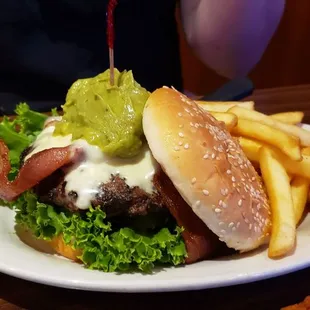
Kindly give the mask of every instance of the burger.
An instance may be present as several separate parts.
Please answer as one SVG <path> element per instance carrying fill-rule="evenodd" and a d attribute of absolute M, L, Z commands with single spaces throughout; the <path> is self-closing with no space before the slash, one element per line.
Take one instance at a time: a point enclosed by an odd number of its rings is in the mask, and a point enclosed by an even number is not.
<path fill-rule="evenodd" d="M 83 264 L 86 268 L 102 270 L 106 272 L 138 269 L 149 272 L 156 266 L 178 265 L 189 264 L 212 258 L 227 252 L 245 252 L 255 249 L 268 242 L 271 226 L 269 204 L 259 175 L 245 155 L 237 141 L 230 135 L 225 126 L 187 97 L 173 88 L 163 87 L 149 93 L 135 81 L 131 71 L 115 72 L 116 85 L 111 86 L 108 81 L 109 70 L 93 78 L 76 81 L 69 90 L 60 114 L 47 117 L 31 110 L 24 104 L 24 112 L 19 108 L 15 121 L 3 120 L 2 125 L 9 128 L 7 132 L 0 132 L 0 151 L 1 157 L 0 198 L 16 212 L 16 224 L 32 234 L 33 239 L 44 240 L 57 254 Z M 8 137 L 8 131 L 15 131 L 28 138 L 28 146 L 23 148 Z M 21 148 L 18 164 L 16 166 L 16 155 Z"/>

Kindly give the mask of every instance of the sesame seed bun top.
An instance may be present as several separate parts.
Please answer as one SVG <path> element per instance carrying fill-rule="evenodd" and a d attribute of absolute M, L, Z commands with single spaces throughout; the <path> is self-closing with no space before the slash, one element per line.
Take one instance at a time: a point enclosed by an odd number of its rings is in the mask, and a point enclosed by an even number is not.
<path fill-rule="evenodd" d="M 143 125 L 144 133 L 154 157 L 171 180 L 180 194 L 196 214 L 227 246 L 240 251 L 249 251 L 267 242 L 271 228 L 270 209 L 260 178 L 252 165 L 246 157 L 239 144 L 226 129 L 224 124 L 219 122 L 212 116 L 201 109 L 196 103 L 174 89 L 164 87 L 152 93 L 147 102 L 143 114 Z"/>

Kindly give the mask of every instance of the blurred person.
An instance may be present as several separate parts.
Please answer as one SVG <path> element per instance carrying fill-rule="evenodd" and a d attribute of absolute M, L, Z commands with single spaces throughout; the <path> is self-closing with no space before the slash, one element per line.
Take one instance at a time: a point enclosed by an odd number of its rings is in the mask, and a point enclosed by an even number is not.
<path fill-rule="evenodd" d="M 219 74 L 230 79 L 235 77 L 246 76 L 261 58 L 280 21 L 286 0 L 157 0 L 119 0 L 114 13 L 115 23 L 115 66 L 120 70 L 132 70 L 136 80 L 150 91 L 166 84 L 183 90 L 177 25 L 175 17 L 176 5 L 180 6 L 183 26 L 187 41 L 204 64 Z M 106 13 L 108 0 L 2 0 L 0 4 L 0 101 L 5 110 L 20 101 L 35 102 L 42 102 L 42 110 L 57 104 L 62 104 L 68 89 L 76 79 L 93 76 L 109 68 L 108 48 L 106 37 Z"/>

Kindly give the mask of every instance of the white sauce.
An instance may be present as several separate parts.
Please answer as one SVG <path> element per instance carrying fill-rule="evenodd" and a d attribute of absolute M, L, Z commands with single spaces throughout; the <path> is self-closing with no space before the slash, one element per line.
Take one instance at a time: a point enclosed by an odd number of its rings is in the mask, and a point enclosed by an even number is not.
<path fill-rule="evenodd" d="M 86 209 L 90 207 L 90 202 L 95 196 L 98 191 L 100 184 L 109 182 L 111 175 L 118 175 L 122 178 L 125 178 L 127 183 L 130 187 L 137 186 L 149 193 L 153 193 L 153 184 L 152 180 L 158 166 L 151 153 L 147 145 L 145 146 L 137 157 L 129 159 L 111 158 L 104 154 L 99 147 L 88 144 L 85 140 L 81 139 L 72 141 L 71 135 L 65 136 L 53 136 L 53 132 L 56 127 L 51 125 L 43 130 L 38 136 L 33 145 L 33 150 L 27 155 L 26 160 L 34 154 L 45 149 L 56 147 L 62 147 L 72 145 L 83 149 L 85 153 L 85 160 L 76 164 L 67 171 L 65 176 L 66 186 L 66 193 L 73 191 L 79 194 L 75 205 L 80 209 Z"/>
<path fill-rule="evenodd" d="M 33 149 L 31 151 L 25 158 L 25 160 L 26 160 L 35 154 L 46 149 L 54 147 L 63 147 L 67 146 L 71 144 L 71 135 L 63 136 L 58 136 L 56 137 L 52 136 L 53 132 L 54 132 L 55 126 L 50 126 L 45 128 L 44 128 L 42 132 L 38 135 L 36 139 L 32 145 Z"/>

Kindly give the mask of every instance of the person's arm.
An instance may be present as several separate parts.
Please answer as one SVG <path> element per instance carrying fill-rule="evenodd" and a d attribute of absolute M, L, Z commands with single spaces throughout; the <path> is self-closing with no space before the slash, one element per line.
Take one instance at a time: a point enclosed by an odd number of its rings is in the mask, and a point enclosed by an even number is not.
<path fill-rule="evenodd" d="M 181 0 L 182 20 L 187 40 L 190 45 L 202 61 L 209 67 L 221 75 L 230 78 L 238 77 L 247 75 L 252 68 L 256 65 L 261 58 L 281 19 L 285 5 L 285 0 Z"/>

